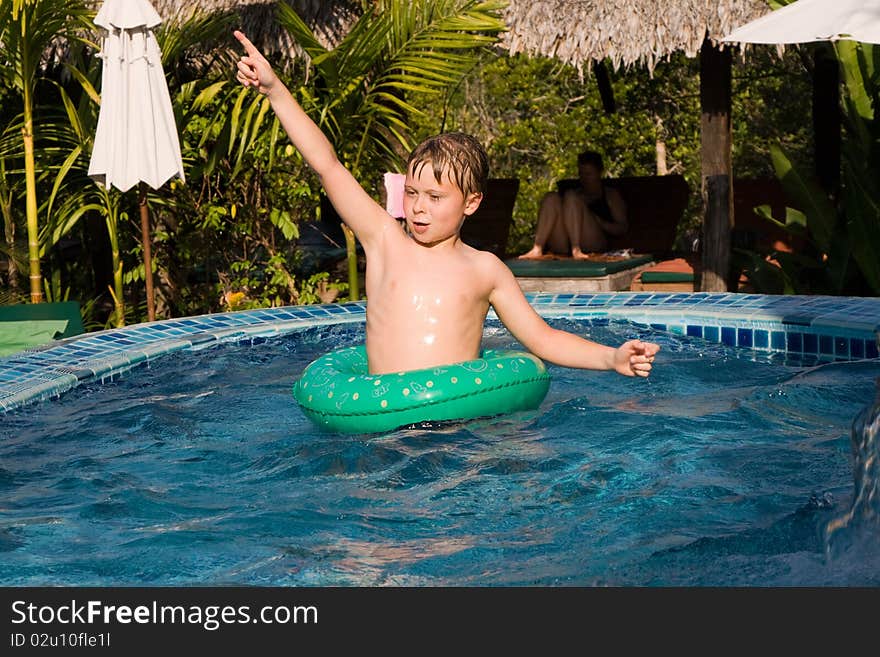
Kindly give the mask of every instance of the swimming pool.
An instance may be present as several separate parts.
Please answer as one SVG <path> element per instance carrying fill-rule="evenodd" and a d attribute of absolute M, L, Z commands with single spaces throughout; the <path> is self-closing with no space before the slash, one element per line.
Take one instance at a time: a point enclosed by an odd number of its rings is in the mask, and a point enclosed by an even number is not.
<path fill-rule="evenodd" d="M 273 309 L 160 322 L 84 336 L 0 361 L 0 504 L 1 583 L 5 585 L 261 584 L 266 585 L 878 585 L 876 461 L 864 455 L 876 450 L 879 302 L 875 299 L 742 295 L 619 293 L 529 296 L 537 310 L 556 325 L 612 344 L 637 335 L 662 343 L 661 358 L 649 380 L 551 367 L 553 382 L 545 403 L 535 412 L 358 437 L 321 434 L 302 416 L 290 395 L 291 384 L 314 355 L 363 340 L 364 304 Z M 485 334 L 485 346 L 514 347 L 510 335 L 491 316 Z"/>

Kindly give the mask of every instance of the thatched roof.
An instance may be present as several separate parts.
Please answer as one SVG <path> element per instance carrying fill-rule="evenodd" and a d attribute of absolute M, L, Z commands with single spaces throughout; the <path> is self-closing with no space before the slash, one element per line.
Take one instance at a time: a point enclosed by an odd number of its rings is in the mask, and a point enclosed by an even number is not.
<path fill-rule="evenodd" d="M 503 35 L 502 46 L 512 54 L 521 53 L 553 57 L 574 66 L 580 71 L 589 70 L 593 61 L 609 60 L 615 69 L 640 63 L 652 70 L 657 62 L 678 51 L 683 51 L 689 58 L 697 55 L 706 36 L 717 42 L 736 27 L 768 13 L 770 8 L 765 0 L 510 0 L 505 16 L 509 31 Z"/>
<path fill-rule="evenodd" d="M 509 30 L 503 34 L 500 46 L 511 54 L 520 53 L 552 57 L 574 66 L 580 71 L 589 70 L 594 61 L 609 60 L 614 69 L 642 63 L 652 71 L 656 63 L 679 51 L 691 57 L 697 56 L 706 35 L 717 42 L 736 27 L 768 13 L 770 8 L 766 0 L 510 0 L 504 14 Z M 357 0 L 151 0 L 163 19 L 189 8 L 216 11 L 233 11 L 238 14 L 241 27 L 264 52 L 284 52 L 296 56 L 304 54 L 275 20 L 275 5 L 280 1 L 291 4 L 325 45 L 331 48 L 347 30 L 360 10 Z"/>

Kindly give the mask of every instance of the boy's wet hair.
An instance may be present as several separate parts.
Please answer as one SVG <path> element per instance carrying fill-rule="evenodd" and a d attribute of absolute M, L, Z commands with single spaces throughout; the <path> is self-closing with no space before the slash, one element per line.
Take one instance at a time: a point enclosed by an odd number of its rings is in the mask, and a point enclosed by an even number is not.
<path fill-rule="evenodd" d="M 423 167 L 430 164 L 437 182 L 441 182 L 443 172 L 460 189 L 465 197 L 474 192 L 483 193 L 489 174 L 489 159 L 485 150 L 478 140 L 472 136 L 461 132 L 451 132 L 430 137 L 417 146 L 410 155 L 407 162 L 407 170 L 417 176 Z"/>
<path fill-rule="evenodd" d="M 602 155 L 595 151 L 588 151 L 581 152 L 578 156 L 578 165 L 591 164 L 595 166 L 600 172 L 604 170 Z"/>

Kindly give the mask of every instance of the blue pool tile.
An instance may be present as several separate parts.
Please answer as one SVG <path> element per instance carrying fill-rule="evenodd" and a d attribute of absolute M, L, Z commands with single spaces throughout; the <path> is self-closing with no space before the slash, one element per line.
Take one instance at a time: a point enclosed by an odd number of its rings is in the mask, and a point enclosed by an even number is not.
<path fill-rule="evenodd" d="M 841 357 L 849 357 L 849 340 L 844 337 L 838 337 L 834 339 L 835 347 L 834 352 L 836 356 Z"/>
<path fill-rule="evenodd" d="M 703 334 L 704 339 L 714 342 L 720 342 L 720 330 L 718 326 L 706 326 L 703 328 L 704 336 Z"/>
<path fill-rule="evenodd" d="M 721 341 L 724 345 L 735 347 L 736 345 L 736 330 L 732 327 L 721 327 Z"/>
<path fill-rule="evenodd" d="M 755 329 L 753 334 L 754 342 L 753 347 L 759 349 L 767 349 L 769 346 L 769 333 L 767 330 L 759 329 Z"/>
<path fill-rule="evenodd" d="M 686 334 L 691 337 L 695 337 L 702 338 L 703 336 L 703 327 L 700 325 L 687 325 L 686 330 Z"/>
<path fill-rule="evenodd" d="M 810 354 L 818 354 L 818 335 L 811 333 L 803 333 L 803 352 Z"/>
<path fill-rule="evenodd" d="M 653 329 L 661 331 L 666 331 L 667 329 L 667 325 L 665 324 L 655 323 L 651 323 L 650 325 Z"/>
<path fill-rule="evenodd" d="M 802 333 L 798 332 L 790 332 L 786 334 L 787 336 L 787 340 L 786 347 L 788 352 L 797 352 L 799 353 L 803 351 Z"/>
<path fill-rule="evenodd" d="M 771 347 L 773 350 L 784 351 L 786 350 L 786 337 L 785 332 L 781 331 L 771 331 Z"/>
<path fill-rule="evenodd" d="M 860 359 L 864 357 L 864 348 L 865 344 L 863 340 L 855 338 L 850 338 L 850 357 L 854 359 Z"/>
<path fill-rule="evenodd" d="M 878 354 L 878 348 L 877 344 L 875 340 L 865 340 L 865 358 L 876 358 L 880 357 L 880 354 Z"/>
<path fill-rule="evenodd" d="M 753 333 L 751 329 L 741 328 L 737 330 L 737 345 L 741 347 L 751 348 L 753 345 Z"/>
<path fill-rule="evenodd" d="M 812 322 L 813 316 L 804 314 L 788 314 L 783 316 L 782 321 L 785 324 L 792 324 L 798 326 L 810 326 Z"/>
<path fill-rule="evenodd" d="M 821 354 L 834 354 L 834 349 L 833 340 L 832 336 L 826 335 L 819 335 L 819 350 Z"/>
<path fill-rule="evenodd" d="M 192 345 L 199 345 L 215 341 L 218 339 L 216 335 L 209 333 L 199 333 L 191 335 L 188 339 Z"/>

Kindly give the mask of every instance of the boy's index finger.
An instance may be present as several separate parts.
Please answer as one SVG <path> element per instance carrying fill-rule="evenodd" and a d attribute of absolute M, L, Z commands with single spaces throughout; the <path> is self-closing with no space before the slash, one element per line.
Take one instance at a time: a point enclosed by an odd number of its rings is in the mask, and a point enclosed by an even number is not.
<path fill-rule="evenodd" d="M 260 53 L 257 49 L 249 39 L 239 30 L 235 30 L 233 33 L 234 35 L 244 47 L 248 55 L 257 55 Z"/>

